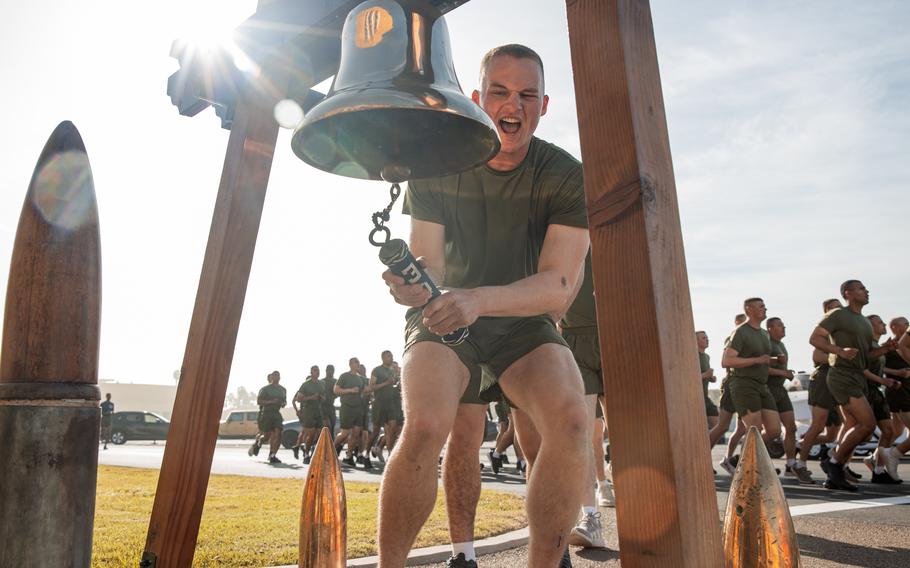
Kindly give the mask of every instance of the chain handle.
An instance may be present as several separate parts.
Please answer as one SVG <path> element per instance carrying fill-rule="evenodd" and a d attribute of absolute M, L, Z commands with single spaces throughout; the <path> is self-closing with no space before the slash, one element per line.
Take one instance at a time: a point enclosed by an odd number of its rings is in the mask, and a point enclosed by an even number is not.
<path fill-rule="evenodd" d="M 372 220 L 374 227 L 369 236 L 369 242 L 375 246 L 380 247 L 390 240 L 390 230 L 384 224 L 390 220 L 390 214 L 391 210 L 401 193 L 401 189 L 399 183 L 393 183 L 390 188 L 390 201 L 387 207 L 381 211 L 375 212 L 372 216 Z M 377 239 L 377 234 L 384 234 L 384 240 L 380 242 Z"/>

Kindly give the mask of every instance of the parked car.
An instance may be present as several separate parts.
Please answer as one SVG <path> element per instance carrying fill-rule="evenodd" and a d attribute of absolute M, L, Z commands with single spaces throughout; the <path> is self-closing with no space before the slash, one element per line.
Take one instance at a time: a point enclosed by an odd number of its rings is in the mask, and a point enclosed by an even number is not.
<path fill-rule="evenodd" d="M 258 410 L 244 410 L 231 410 L 223 421 L 220 422 L 218 433 L 219 438 L 254 438 L 258 432 Z"/>
<path fill-rule="evenodd" d="M 141 411 L 123 411 L 114 413 L 112 421 L 111 440 L 114 444 L 120 445 L 132 440 L 150 440 L 154 441 L 161 440 L 166 440 L 169 428 L 169 421 L 160 415 L 151 412 Z"/>

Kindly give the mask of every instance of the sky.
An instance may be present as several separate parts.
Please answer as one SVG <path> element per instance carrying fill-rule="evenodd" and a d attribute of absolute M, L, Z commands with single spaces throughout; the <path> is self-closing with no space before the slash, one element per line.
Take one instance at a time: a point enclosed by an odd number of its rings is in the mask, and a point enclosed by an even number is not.
<path fill-rule="evenodd" d="M 810 369 L 808 337 L 821 315 L 821 300 L 837 295 L 840 281 L 860 277 L 872 293 L 867 311 L 888 318 L 909 314 L 907 224 L 910 157 L 910 4 L 903 2 L 722 2 L 654 0 L 652 10 L 696 326 L 712 338 L 708 353 L 719 368 L 721 345 L 744 298 L 758 295 L 787 326 L 791 368 Z M 211 109 L 193 118 L 181 117 L 166 96 L 166 80 L 178 65 L 168 52 L 175 37 L 199 37 L 232 29 L 255 10 L 255 0 L 223 0 L 132 2 L 36 0 L 19 2 L 0 19 L 0 100 L 5 126 L 0 145 L 0 291 L 5 298 L 9 262 L 22 202 L 36 161 L 48 136 L 61 120 L 72 120 L 83 135 L 94 176 L 101 225 L 103 286 L 100 379 L 172 385 L 182 360 L 228 137 Z M 400 356 L 403 345 L 403 309 L 393 303 L 380 277 L 383 268 L 367 240 L 371 213 L 387 205 L 387 185 L 338 177 L 312 169 L 293 155 L 288 131 L 279 136 L 228 388 L 258 388 L 275 368 L 292 386 L 304 378 L 312 364 L 333 363 L 341 372 L 352 355 L 372 368 L 385 348 Z M 477 86 L 477 66 L 485 50 L 515 41 L 535 48 L 545 61 L 550 106 L 536 134 L 580 156 L 564 2 L 553 0 L 473 0 L 446 16 L 459 80 L 467 94 Z M 408 222 L 397 205 L 390 226 L 394 236 L 407 237 Z"/>

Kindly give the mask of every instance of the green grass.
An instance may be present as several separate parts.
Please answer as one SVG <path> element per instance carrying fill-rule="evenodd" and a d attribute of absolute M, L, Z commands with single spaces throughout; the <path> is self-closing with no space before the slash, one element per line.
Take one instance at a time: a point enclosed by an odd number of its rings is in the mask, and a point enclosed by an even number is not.
<path fill-rule="evenodd" d="M 266 566 L 296 564 L 300 509 L 304 480 L 260 478 L 212 474 L 209 484 L 193 566 Z M 157 470 L 99 466 L 93 548 L 93 567 L 138 567 L 144 543 L 158 476 Z M 348 559 L 375 554 L 375 537 L 378 485 L 367 483 L 346 483 L 348 522 Z M 516 495 L 484 490 L 478 507 L 476 533 L 478 539 L 523 527 L 526 523 L 523 498 Z M 449 541 L 443 499 L 440 493 L 431 517 L 418 537 L 417 547 L 445 544 Z"/>

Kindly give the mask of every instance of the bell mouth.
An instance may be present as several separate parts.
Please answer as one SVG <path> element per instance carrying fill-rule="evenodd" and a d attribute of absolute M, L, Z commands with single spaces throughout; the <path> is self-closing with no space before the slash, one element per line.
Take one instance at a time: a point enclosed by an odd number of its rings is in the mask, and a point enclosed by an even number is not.
<path fill-rule="evenodd" d="M 361 89 L 336 93 L 311 111 L 292 138 L 292 149 L 300 159 L 321 170 L 352 178 L 393 181 L 406 181 L 398 178 L 421 179 L 445 176 L 461 172 L 485 163 L 495 156 L 500 148 L 499 136 L 491 120 L 478 106 L 459 93 L 449 95 L 440 90 L 427 90 L 419 95 L 394 89 L 374 89 L 365 94 Z"/>

